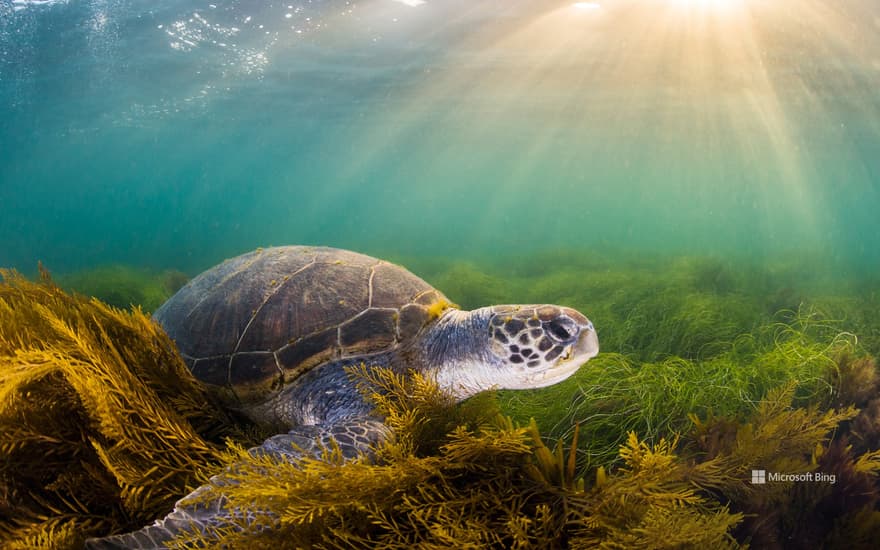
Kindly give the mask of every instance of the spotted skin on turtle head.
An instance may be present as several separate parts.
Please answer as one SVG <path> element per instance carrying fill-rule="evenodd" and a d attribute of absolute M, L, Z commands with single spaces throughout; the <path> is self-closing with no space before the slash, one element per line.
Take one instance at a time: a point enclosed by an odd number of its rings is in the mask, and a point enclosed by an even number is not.
<path fill-rule="evenodd" d="M 493 350 L 498 356 L 504 357 L 513 364 L 521 364 L 532 369 L 544 367 L 558 360 L 564 361 L 569 359 L 578 346 L 578 338 L 582 328 L 592 329 L 592 325 L 585 317 L 575 310 L 560 306 L 542 305 L 540 306 L 496 306 L 494 315 L 490 322 L 490 332 Z"/>

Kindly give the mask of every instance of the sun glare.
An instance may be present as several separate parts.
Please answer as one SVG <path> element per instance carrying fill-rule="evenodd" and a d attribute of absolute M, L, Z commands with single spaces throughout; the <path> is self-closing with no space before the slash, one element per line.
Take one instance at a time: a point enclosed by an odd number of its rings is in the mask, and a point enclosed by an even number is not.
<path fill-rule="evenodd" d="M 730 8 L 739 3 L 741 3 L 745 0 L 666 0 L 677 7 L 688 9 L 696 9 L 705 10 L 709 9 L 714 10 L 721 10 Z"/>
<path fill-rule="evenodd" d="M 858 59 L 866 53 L 867 35 L 854 34 L 851 21 L 825 0 L 604 0 L 568 2 L 530 3 L 531 9 L 480 28 L 458 40 L 448 61 L 431 68 L 430 78 L 396 96 L 393 124 L 378 110 L 375 121 L 362 123 L 366 135 L 357 142 L 371 145 L 358 149 L 341 179 L 355 186 L 364 173 L 380 169 L 386 151 L 402 147 L 416 136 L 425 136 L 431 154 L 418 164 L 419 170 L 443 172 L 447 158 L 460 158 L 459 143 L 506 143 L 518 152 L 505 166 L 508 188 L 527 190 L 547 169 L 546 160 L 552 156 L 556 167 L 582 167 L 584 150 L 591 150 L 596 158 L 613 158 L 630 182 L 642 177 L 629 158 L 650 158 L 679 172 L 667 175 L 682 193 L 715 158 L 724 168 L 724 181 L 753 184 L 761 197 L 783 193 L 793 212 L 798 212 L 800 227 L 812 228 L 823 213 L 808 188 L 818 161 L 805 154 L 804 112 L 828 122 L 829 129 L 841 125 L 823 110 L 830 85 L 858 89 L 862 80 L 818 82 L 813 74 L 824 67 L 800 53 L 831 59 Z M 432 108 L 453 101 L 456 106 L 439 126 Z M 491 3 L 473 2 L 473 10 L 490 22 Z M 728 168 L 738 161 L 753 171 L 750 175 Z M 510 204 L 501 199 L 491 207 L 498 216 Z M 819 75 L 843 74 L 836 64 Z M 821 238 L 806 231 L 805 240 Z M 618 172 L 608 167 L 609 178 Z"/>

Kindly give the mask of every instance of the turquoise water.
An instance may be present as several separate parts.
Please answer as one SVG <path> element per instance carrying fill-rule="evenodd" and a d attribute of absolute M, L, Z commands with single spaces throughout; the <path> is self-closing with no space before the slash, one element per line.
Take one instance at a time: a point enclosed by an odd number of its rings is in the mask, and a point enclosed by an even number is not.
<path fill-rule="evenodd" d="M 194 272 L 257 246 L 298 243 L 338 246 L 386 257 L 431 256 L 495 259 L 558 249 L 721 255 L 767 261 L 799 254 L 846 272 L 880 267 L 880 4 L 872 0 L 598 0 L 594 3 L 456 0 L 288 1 L 282 2 L 109 0 L 41 2 L 0 0 L 0 264 L 31 272 L 38 261 L 64 272 L 113 262 Z"/>

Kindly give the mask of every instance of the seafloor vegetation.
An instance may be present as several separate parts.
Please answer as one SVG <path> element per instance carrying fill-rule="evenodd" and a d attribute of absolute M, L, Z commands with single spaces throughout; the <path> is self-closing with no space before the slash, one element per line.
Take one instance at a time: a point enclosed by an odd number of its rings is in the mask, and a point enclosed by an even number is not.
<path fill-rule="evenodd" d="M 792 263 L 768 270 L 705 259 L 606 259 L 558 254 L 492 265 L 404 262 L 465 308 L 496 303 L 556 302 L 574 306 L 588 314 L 598 327 L 603 352 L 565 383 L 538 391 L 486 393 L 456 407 L 426 379 L 403 380 L 367 367 L 351 371 L 397 435 L 379 450 L 379 463 L 342 462 L 332 448 L 324 458 L 293 465 L 248 457 L 243 450 L 265 435 L 220 410 L 186 370 L 166 336 L 140 310 L 126 311 L 62 290 L 46 276 L 38 283 L 4 271 L 0 300 L 0 546 L 14 548 L 78 548 L 86 536 L 135 529 L 166 513 L 175 499 L 232 461 L 243 483 L 227 489 L 231 505 L 275 512 L 263 523 L 215 534 L 230 547 L 423 548 L 736 548 L 872 548 L 880 532 L 880 376 L 873 358 L 880 350 L 880 309 L 877 279 L 823 279 L 822 272 Z M 98 278 L 82 274 L 79 284 L 65 279 L 66 286 L 113 298 L 115 305 L 140 304 L 161 277 L 144 277 L 144 284 L 87 290 Z M 824 481 L 751 484 L 751 470 L 824 476 Z M 200 542 L 180 539 L 182 547 Z"/>
<path fill-rule="evenodd" d="M 148 313 L 155 310 L 188 281 L 188 276 L 180 271 L 172 269 L 161 271 L 115 264 L 65 274 L 56 277 L 56 283 L 63 288 L 89 296 L 96 297 L 107 304 L 119 308 L 129 308 L 136 304 Z"/>

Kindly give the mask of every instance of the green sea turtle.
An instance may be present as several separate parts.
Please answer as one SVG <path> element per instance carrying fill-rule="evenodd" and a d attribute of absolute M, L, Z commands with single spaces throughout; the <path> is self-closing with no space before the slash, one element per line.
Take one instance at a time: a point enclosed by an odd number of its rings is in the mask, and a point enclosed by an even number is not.
<path fill-rule="evenodd" d="M 382 420 L 371 416 L 371 406 L 364 401 L 342 367 L 354 364 L 384 365 L 402 373 L 420 371 L 436 378 L 442 388 L 461 400 L 489 388 L 521 389 L 548 386 L 568 377 L 598 352 L 598 340 L 592 323 L 575 309 L 553 305 L 497 305 L 464 312 L 451 306 L 443 294 L 402 267 L 358 253 L 329 248 L 290 246 L 258 250 L 229 260 L 197 276 L 156 311 L 154 316 L 174 341 L 192 373 L 212 389 L 225 404 L 257 422 L 278 427 L 279 433 L 251 451 L 289 457 L 316 453 L 333 438 L 346 457 L 356 456 L 387 435 Z M 188 498 L 211 487 L 204 486 L 179 501 L 168 516 L 137 532 L 89 541 L 88 548 L 159 548 L 178 532 L 222 524 L 234 512 L 224 509 L 222 495 L 209 505 L 187 505 Z"/>

